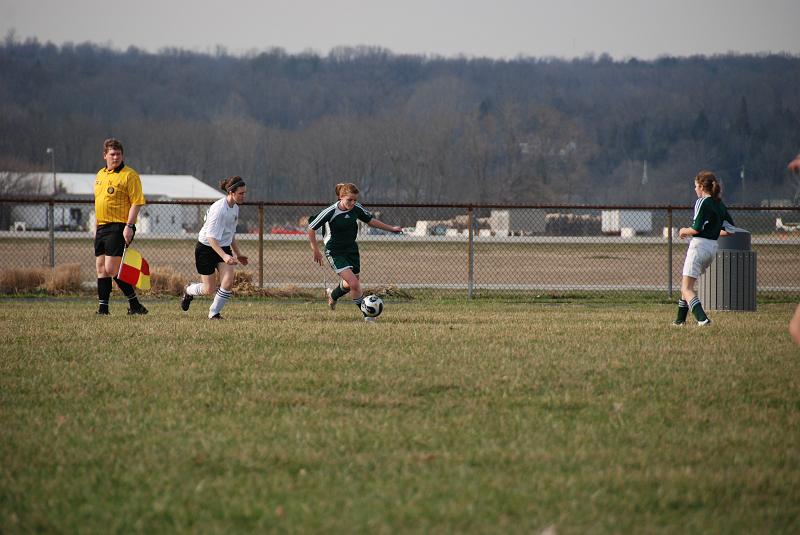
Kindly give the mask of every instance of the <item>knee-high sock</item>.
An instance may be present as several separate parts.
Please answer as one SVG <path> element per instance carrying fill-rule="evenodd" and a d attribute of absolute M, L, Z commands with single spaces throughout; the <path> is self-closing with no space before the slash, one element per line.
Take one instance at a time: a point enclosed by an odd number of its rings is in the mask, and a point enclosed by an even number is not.
<path fill-rule="evenodd" d="M 704 311 L 699 298 L 695 296 L 691 301 L 689 305 L 696 320 L 701 321 L 708 319 Z"/>
<path fill-rule="evenodd" d="M 198 296 L 205 295 L 203 283 L 195 283 L 187 286 L 185 290 L 186 294 L 193 296 Z"/>
<path fill-rule="evenodd" d="M 331 296 L 334 302 L 350 291 L 350 288 L 344 288 L 343 284 L 341 281 L 338 286 L 331 292 Z"/>
<path fill-rule="evenodd" d="M 689 305 L 685 300 L 681 298 L 678 302 L 678 310 L 677 315 L 676 322 L 681 323 L 685 322 L 689 309 Z"/>
<path fill-rule="evenodd" d="M 361 310 L 361 305 L 363 302 L 363 295 L 353 299 L 353 302 L 362 313 L 366 318 L 366 314 Z"/>
<path fill-rule="evenodd" d="M 112 290 L 112 277 L 103 277 L 97 279 L 97 283 L 99 307 L 99 311 L 104 312 L 108 312 L 110 295 Z"/>
<path fill-rule="evenodd" d="M 138 300 L 134 289 L 132 285 L 117 278 L 114 278 L 114 280 L 120 289 L 127 298 L 129 303 L 129 307 L 133 309 L 141 306 Z"/>
<path fill-rule="evenodd" d="M 233 295 L 231 291 L 227 291 L 220 287 L 217 291 L 215 297 L 211 306 L 209 310 L 209 318 L 215 315 L 220 313 L 226 303 Z"/>

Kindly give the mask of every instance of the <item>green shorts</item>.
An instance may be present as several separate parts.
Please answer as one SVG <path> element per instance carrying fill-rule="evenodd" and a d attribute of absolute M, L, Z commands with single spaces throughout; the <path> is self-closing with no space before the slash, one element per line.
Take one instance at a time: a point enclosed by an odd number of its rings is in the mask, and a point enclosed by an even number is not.
<path fill-rule="evenodd" d="M 360 273 L 360 258 L 358 252 L 354 253 L 332 253 L 326 250 L 325 255 L 330 266 L 337 274 L 340 273 L 346 269 L 351 269 L 354 274 Z"/>

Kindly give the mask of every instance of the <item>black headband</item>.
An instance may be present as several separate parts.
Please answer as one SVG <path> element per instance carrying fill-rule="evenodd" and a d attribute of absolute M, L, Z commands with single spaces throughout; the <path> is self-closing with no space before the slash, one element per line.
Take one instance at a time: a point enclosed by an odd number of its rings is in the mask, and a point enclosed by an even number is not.
<path fill-rule="evenodd" d="M 245 182 L 241 179 L 239 179 L 227 188 L 227 192 L 231 193 L 232 192 L 233 192 L 240 187 L 245 186 Z"/>

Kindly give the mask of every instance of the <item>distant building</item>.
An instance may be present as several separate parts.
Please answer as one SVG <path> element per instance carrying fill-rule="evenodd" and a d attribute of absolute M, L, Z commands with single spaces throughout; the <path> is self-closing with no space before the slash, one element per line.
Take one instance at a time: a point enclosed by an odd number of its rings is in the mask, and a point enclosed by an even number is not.
<path fill-rule="evenodd" d="M 136 233 L 171 234 L 186 232 L 194 233 L 200 229 L 207 206 L 156 205 L 146 204 L 139 213 Z M 199 200 L 211 202 L 222 197 L 224 192 L 215 189 L 190 175 L 148 175 L 140 175 L 146 201 Z M 54 209 L 55 228 L 59 230 L 90 231 L 95 227 L 94 203 L 88 204 L 57 204 Z M 94 200 L 95 173 L 55 173 L 59 191 L 56 199 Z M 43 230 L 49 227 L 47 206 L 41 205 L 22 204 L 12 208 L 11 217 L 14 229 Z M 52 190 L 52 173 L 28 173 L 23 176 L 30 190 L 16 191 L 17 195 L 48 195 Z M 12 173 L 1 173 L 6 176 Z"/>
<path fill-rule="evenodd" d="M 542 209 L 507 209 L 505 210 L 492 210 L 489 219 L 489 226 L 495 235 L 502 236 L 518 235 L 523 236 L 540 235 L 545 233 L 546 227 L 546 211 Z"/>
<path fill-rule="evenodd" d="M 607 234 L 646 234 L 652 232 L 652 212 L 639 210 L 603 210 L 601 214 L 602 221 L 601 226 L 602 233 Z"/>

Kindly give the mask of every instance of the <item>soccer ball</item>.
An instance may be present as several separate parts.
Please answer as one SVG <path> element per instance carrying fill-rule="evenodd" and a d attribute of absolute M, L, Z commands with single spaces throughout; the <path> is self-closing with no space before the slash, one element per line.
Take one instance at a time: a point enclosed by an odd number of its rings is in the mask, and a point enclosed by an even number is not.
<path fill-rule="evenodd" d="M 363 299 L 362 303 L 360 308 L 364 314 L 368 317 L 377 317 L 382 313 L 384 306 L 382 299 L 376 295 L 369 295 Z"/>

